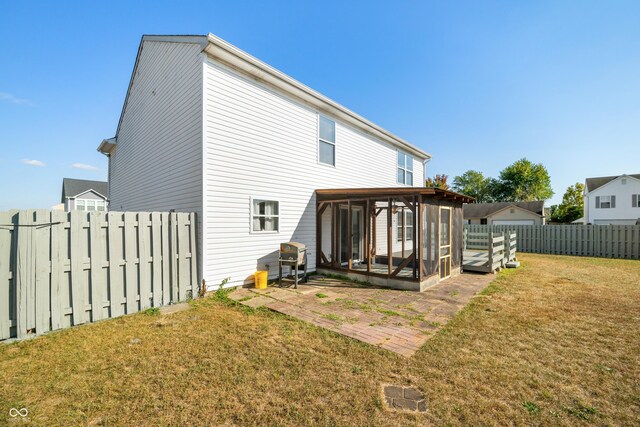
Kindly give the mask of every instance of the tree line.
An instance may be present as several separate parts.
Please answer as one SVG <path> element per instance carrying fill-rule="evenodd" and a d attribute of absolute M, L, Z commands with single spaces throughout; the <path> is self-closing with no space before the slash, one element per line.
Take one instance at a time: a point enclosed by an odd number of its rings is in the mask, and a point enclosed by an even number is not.
<path fill-rule="evenodd" d="M 525 158 L 523 158 L 504 168 L 496 178 L 485 176 L 481 171 L 469 170 L 459 176 L 455 176 L 451 187 L 448 183 L 448 175 L 437 175 L 426 179 L 426 186 L 451 190 L 475 198 L 477 203 L 508 202 L 547 200 L 554 195 L 549 174 L 545 166 L 540 163 L 533 163 Z M 582 193 L 584 189 L 583 184 L 577 183 L 567 188 L 560 205 L 554 205 L 550 207 L 550 221 L 568 223 L 580 218 L 583 214 Z"/>

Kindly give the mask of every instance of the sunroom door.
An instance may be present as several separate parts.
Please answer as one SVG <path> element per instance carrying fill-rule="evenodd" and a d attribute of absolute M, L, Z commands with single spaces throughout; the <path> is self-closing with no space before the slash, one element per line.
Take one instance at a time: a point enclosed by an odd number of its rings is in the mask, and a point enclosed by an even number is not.
<path fill-rule="evenodd" d="M 349 218 L 348 207 L 340 207 L 340 261 L 343 266 L 348 265 L 349 257 L 349 239 L 352 239 L 352 252 L 351 256 L 353 264 L 362 262 L 364 231 L 363 233 L 364 224 L 363 220 L 364 210 L 360 207 L 351 207 L 351 228 L 350 232 L 347 231 L 349 226 L 348 222 Z"/>
<path fill-rule="evenodd" d="M 440 218 L 439 222 L 440 226 L 440 243 L 439 247 L 440 279 L 448 278 L 451 274 L 451 208 L 445 207 L 440 207 Z"/>

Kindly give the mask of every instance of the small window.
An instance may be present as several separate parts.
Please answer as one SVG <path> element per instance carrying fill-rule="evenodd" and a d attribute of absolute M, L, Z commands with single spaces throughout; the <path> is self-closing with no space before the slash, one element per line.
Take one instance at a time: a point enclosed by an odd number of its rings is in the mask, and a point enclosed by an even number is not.
<path fill-rule="evenodd" d="M 279 232 L 279 202 L 274 200 L 252 199 L 252 232 Z"/>
<path fill-rule="evenodd" d="M 413 185 L 413 157 L 398 150 L 397 155 L 397 182 L 400 184 Z"/>
<path fill-rule="evenodd" d="M 335 122 L 323 116 L 319 116 L 319 146 L 318 150 L 319 150 L 318 158 L 319 162 L 330 165 L 335 166 Z"/>
<path fill-rule="evenodd" d="M 86 210 L 89 211 L 95 211 L 96 209 L 96 201 L 94 200 L 86 200 Z"/>
<path fill-rule="evenodd" d="M 103 200 L 100 200 L 96 201 L 96 210 L 99 211 L 105 211 L 106 209 L 106 202 Z"/>
<path fill-rule="evenodd" d="M 80 199 L 75 201 L 75 209 L 78 210 L 82 211 L 86 210 L 85 200 Z"/>
<path fill-rule="evenodd" d="M 632 197 L 632 207 L 640 208 L 640 194 L 633 194 Z"/>
<path fill-rule="evenodd" d="M 413 213 L 408 209 L 399 209 L 397 212 L 397 225 L 397 241 L 403 241 L 403 223 L 402 225 L 403 211 L 404 213 L 404 241 L 413 241 L 413 231 L 414 227 L 413 220 Z"/>
<path fill-rule="evenodd" d="M 482 218 L 480 221 L 480 224 L 483 225 L 487 225 L 487 220 L 486 218 Z"/>
<path fill-rule="evenodd" d="M 627 184 L 627 180 L 628 179 L 625 178 L 621 179 L 621 183 L 622 185 L 626 185 Z"/>
<path fill-rule="evenodd" d="M 597 196 L 596 199 L 596 208 L 605 209 L 615 208 L 615 196 Z"/>

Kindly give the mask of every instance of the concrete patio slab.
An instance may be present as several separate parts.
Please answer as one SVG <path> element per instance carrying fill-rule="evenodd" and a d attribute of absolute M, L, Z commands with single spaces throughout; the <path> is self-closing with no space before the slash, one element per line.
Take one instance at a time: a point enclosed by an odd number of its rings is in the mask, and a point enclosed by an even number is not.
<path fill-rule="evenodd" d="M 423 292 L 394 290 L 318 276 L 310 278 L 309 283 L 298 283 L 298 288 L 273 286 L 266 289 L 241 288 L 229 294 L 230 298 L 252 308 L 265 307 L 372 345 L 378 346 L 409 358 L 478 293 L 486 287 L 496 276 L 491 274 L 465 273 L 445 280 Z"/>

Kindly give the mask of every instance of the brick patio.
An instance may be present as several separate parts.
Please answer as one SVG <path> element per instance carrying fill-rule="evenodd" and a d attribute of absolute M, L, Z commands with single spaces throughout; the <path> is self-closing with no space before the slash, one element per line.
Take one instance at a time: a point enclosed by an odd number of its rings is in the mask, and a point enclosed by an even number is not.
<path fill-rule="evenodd" d="M 262 306 L 373 345 L 410 357 L 440 328 L 445 324 L 479 292 L 485 288 L 496 276 L 467 273 L 445 280 L 423 292 L 401 291 L 368 286 L 320 276 L 313 276 L 308 283 L 299 284 L 298 288 L 270 286 L 265 290 L 242 288 L 230 293 L 229 297 L 245 305 L 256 308 Z"/>

